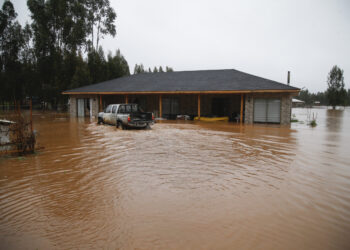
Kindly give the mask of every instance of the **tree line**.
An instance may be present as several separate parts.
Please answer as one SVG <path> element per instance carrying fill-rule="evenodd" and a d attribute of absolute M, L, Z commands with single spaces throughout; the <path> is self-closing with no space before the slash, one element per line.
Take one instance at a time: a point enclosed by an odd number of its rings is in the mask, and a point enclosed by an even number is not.
<path fill-rule="evenodd" d="M 35 97 L 41 101 L 51 103 L 54 108 L 66 102 L 67 97 L 60 94 L 65 90 L 120 77 L 130 75 L 129 65 L 119 49 L 113 52 L 106 53 L 101 46 L 101 40 L 107 36 L 116 36 L 115 20 L 117 16 L 110 4 L 109 0 L 74 0 L 70 1 L 60 0 L 28 0 L 27 4 L 30 14 L 31 22 L 26 24 L 22 28 L 17 19 L 17 14 L 11 1 L 5 0 L 0 11 L 0 100 L 4 103 L 22 100 L 26 97 Z M 136 73 L 141 73 L 139 68 Z"/>
<path fill-rule="evenodd" d="M 317 102 L 321 105 L 326 106 L 331 106 L 334 108 L 337 106 L 350 106 L 350 89 L 346 90 L 344 82 L 344 71 L 336 65 L 333 66 L 328 75 L 327 82 L 328 87 L 326 91 L 323 92 L 311 93 L 306 89 L 302 89 L 299 94 L 298 99 L 304 101 L 306 105 L 311 106 Z"/>
<path fill-rule="evenodd" d="M 172 72 L 174 71 L 173 68 L 166 66 L 164 71 L 162 67 L 160 65 L 158 69 L 155 65 L 152 72 L 151 68 L 148 68 L 148 70 L 145 69 L 143 65 L 143 64 L 138 65 L 137 63 L 134 68 L 134 74 L 145 73 L 159 73 L 168 72 Z"/>

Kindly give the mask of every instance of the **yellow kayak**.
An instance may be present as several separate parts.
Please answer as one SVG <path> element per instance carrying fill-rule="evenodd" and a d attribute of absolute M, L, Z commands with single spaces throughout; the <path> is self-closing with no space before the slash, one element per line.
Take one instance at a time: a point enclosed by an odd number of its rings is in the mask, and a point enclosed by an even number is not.
<path fill-rule="evenodd" d="M 195 117 L 194 120 L 197 120 L 209 122 L 224 121 L 226 122 L 229 121 L 229 117 L 200 117 L 200 119 L 197 117 Z"/>

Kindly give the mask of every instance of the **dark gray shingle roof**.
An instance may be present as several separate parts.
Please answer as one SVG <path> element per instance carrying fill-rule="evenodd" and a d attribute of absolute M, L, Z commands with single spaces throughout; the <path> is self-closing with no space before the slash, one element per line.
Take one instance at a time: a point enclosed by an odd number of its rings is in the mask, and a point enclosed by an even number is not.
<path fill-rule="evenodd" d="M 159 73 L 143 73 L 115 79 L 62 92 L 65 94 L 77 92 L 75 93 L 117 92 L 155 92 L 192 91 L 235 91 L 258 90 L 293 90 L 297 91 L 300 89 L 284 84 L 259 77 L 239 71 L 231 69 L 225 70 L 212 70 L 186 71 Z"/>

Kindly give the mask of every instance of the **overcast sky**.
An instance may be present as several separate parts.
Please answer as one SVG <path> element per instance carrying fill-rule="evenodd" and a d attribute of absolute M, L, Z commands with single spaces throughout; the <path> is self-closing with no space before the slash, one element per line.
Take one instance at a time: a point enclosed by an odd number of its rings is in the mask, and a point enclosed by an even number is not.
<path fill-rule="evenodd" d="M 116 38 L 106 37 L 102 43 L 104 49 L 114 51 L 119 48 L 127 60 L 132 73 L 135 63 L 143 63 L 146 68 L 162 65 L 172 66 L 177 71 L 183 70 L 224 69 L 232 68 L 263 77 L 285 83 L 287 78 L 287 71 L 291 70 L 291 85 L 298 87 L 307 87 L 311 92 L 324 91 L 327 87 L 327 75 L 332 66 L 336 64 L 344 70 L 346 88 L 350 88 L 350 0 L 244 0 L 239 1 L 229 0 L 114 0 L 110 1 L 117 14 L 116 24 L 117 30 Z M 21 24 L 30 19 L 25 0 L 12 0 L 19 15 Z M 0 0 L 1 6 L 4 0 Z"/>

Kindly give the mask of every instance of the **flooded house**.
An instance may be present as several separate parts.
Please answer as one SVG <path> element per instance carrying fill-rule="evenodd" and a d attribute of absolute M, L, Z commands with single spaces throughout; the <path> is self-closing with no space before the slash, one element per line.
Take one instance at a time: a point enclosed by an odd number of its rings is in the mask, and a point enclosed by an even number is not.
<path fill-rule="evenodd" d="M 232 69 L 225 70 L 209 70 L 148 73 L 137 74 L 65 91 L 63 94 L 69 95 L 70 111 L 71 116 L 84 117 L 94 117 L 109 104 L 116 103 L 137 103 L 147 112 L 153 112 L 157 118 L 174 119 L 179 115 L 184 115 L 199 119 L 203 117 L 228 117 L 232 121 L 239 121 L 247 124 L 258 123 L 265 123 L 290 124 L 292 103 L 292 98 L 298 95 L 300 89 L 281 83 Z"/>

